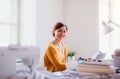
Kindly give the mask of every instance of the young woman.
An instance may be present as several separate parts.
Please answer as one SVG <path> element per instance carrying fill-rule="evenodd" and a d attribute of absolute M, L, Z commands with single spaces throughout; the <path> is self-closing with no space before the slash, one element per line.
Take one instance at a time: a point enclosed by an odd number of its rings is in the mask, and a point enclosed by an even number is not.
<path fill-rule="evenodd" d="M 44 65 L 47 69 L 48 71 L 53 72 L 61 71 L 66 69 L 66 64 L 65 66 L 66 60 L 66 55 L 67 51 L 66 47 L 62 41 L 62 40 L 65 36 L 67 30 L 68 30 L 67 26 L 60 22 L 56 23 L 56 24 L 53 29 L 52 34 L 54 38 L 54 40 L 50 42 L 50 43 L 47 48 L 45 52 L 44 59 Z"/>

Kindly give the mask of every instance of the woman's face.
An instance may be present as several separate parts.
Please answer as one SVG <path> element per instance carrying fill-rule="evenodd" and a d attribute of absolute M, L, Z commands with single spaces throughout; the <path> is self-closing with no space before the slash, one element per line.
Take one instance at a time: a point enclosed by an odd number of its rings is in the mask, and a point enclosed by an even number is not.
<path fill-rule="evenodd" d="M 66 30 L 66 26 L 65 28 L 64 26 L 60 28 L 55 30 L 54 32 L 55 36 L 55 39 L 59 41 L 61 41 L 65 36 Z"/>

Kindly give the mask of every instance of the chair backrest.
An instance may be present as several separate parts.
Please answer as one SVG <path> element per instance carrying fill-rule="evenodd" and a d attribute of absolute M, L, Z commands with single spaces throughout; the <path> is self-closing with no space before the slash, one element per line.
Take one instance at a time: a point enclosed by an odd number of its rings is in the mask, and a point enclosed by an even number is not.
<path fill-rule="evenodd" d="M 120 69 L 120 56 L 114 56 L 114 60 L 112 61 L 114 61 L 114 65 L 115 67 L 119 67 Z"/>

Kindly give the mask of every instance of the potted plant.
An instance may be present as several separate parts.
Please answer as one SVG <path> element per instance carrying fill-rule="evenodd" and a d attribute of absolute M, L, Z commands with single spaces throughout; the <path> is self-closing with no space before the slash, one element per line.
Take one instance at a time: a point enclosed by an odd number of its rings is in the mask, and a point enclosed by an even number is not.
<path fill-rule="evenodd" d="M 70 60 L 74 61 L 75 55 L 76 54 L 75 51 L 68 51 L 67 55 L 68 61 Z"/>

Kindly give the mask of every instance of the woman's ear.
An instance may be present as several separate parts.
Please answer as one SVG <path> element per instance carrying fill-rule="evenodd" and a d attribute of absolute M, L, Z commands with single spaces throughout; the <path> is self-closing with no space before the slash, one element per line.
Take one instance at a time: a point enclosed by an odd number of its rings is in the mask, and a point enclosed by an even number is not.
<path fill-rule="evenodd" d="M 55 36 L 55 31 L 52 31 L 52 35 Z"/>

